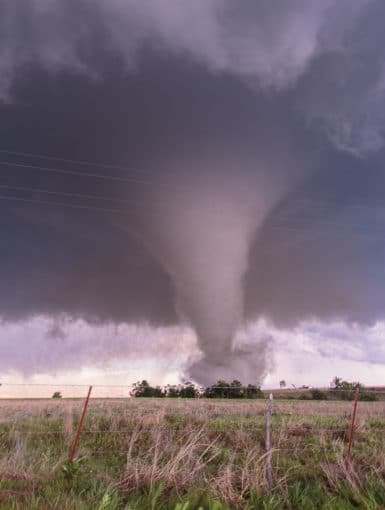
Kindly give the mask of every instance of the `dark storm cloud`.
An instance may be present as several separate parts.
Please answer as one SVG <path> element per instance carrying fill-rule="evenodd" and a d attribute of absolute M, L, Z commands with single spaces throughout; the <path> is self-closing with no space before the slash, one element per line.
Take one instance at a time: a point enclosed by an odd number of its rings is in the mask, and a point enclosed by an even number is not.
<path fill-rule="evenodd" d="M 7 1 L 0 6 L 0 95 L 3 99 L 0 123 L 1 148 L 56 156 L 67 159 L 108 162 L 121 168 L 101 167 L 1 153 L 1 185 L 102 196 L 104 200 L 0 188 L 1 194 L 36 200 L 53 200 L 81 206 L 128 210 L 128 214 L 6 201 L 0 205 L 2 234 L 0 311 L 3 318 L 13 320 L 41 314 L 53 316 L 63 313 L 93 321 L 171 324 L 188 319 L 197 332 L 205 358 L 192 367 L 192 375 L 203 382 L 214 373 L 242 371 L 242 366 L 251 362 L 262 375 L 261 360 L 245 351 L 233 349 L 233 337 L 245 318 L 267 317 L 286 326 L 311 317 L 366 322 L 382 319 L 385 301 L 383 278 L 383 204 L 385 184 L 381 174 L 383 164 L 384 106 L 384 40 L 380 21 L 385 13 L 384 3 L 376 1 L 243 2 L 241 6 L 218 0 L 188 2 L 140 1 L 53 2 L 26 0 L 18 3 Z M 114 176 L 113 180 L 44 171 L 14 163 Z"/>
<path fill-rule="evenodd" d="M 299 317 L 326 320 L 343 319 L 349 322 L 358 321 L 368 325 L 382 318 L 385 301 L 384 272 L 385 245 L 384 240 L 384 207 L 385 180 L 382 170 L 383 162 L 375 159 L 363 162 L 336 155 L 321 166 L 320 172 L 285 198 L 266 224 L 253 248 L 249 273 L 246 278 L 248 314 L 253 317 L 256 307 L 261 315 L 270 316 L 277 323 L 292 325 Z"/>

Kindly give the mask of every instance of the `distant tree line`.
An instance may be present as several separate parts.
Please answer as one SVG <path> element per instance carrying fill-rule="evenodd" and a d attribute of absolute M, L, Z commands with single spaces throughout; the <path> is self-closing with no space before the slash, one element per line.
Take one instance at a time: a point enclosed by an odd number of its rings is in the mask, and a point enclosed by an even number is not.
<path fill-rule="evenodd" d="M 232 399 L 255 398 L 264 398 L 264 395 L 259 386 L 249 384 L 245 387 L 239 380 L 235 380 L 230 383 L 224 380 L 219 380 L 216 384 L 205 389 L 203 393 L 203 397 L 208 398 L 228 398 Z"/>
<path fill-rule="evenodd" d="M 200 388 L 190 382 L 187 382 L 183 384 L 175 385 L 168 385 L 164 387 L 158 386 L 152 386 L 145 380 L 140 381 L 142 382 L 138 382 L 133 385 L 133 389 L 131 392 L 131 396 L 137 397 L 176 398 L 196 398 L 200 396 Z"/>
<path fill-rule="evenodd" d="M 145 379 L 140 382 L 135 383 L 131 392 L 131 396 L 136 397 L 169 398 L 201 398 L 199 397 L 214 399 L 253 399 L 264 398 L 265 396 L 260 387 L 253 384 L 243 385 L 240 381 L 236 380 L 229 382 L 222 380 L 217 381 L 214 385 L 204 388 L 196 385 L 191 382 L 176 385 L 158 386 L 151 386 Z M 353 400 L 357 387 L 359 390 L 359 398 L 363 401 L 374 401 L 378 400 L 377 395 L 367 389 L 359 382 L 350 382 L 338 377 L 334 377 L 330 390 L 322 390 L 318 388 L 311 388 L 303 386 L 299 388 L 307 392 L 297 393 L 292 392 L 279 395 L 275 394 L 275 398 L 295 399 L 306 400 Z M 280 387 L 284 388 L 286 385 L 285 381 L 280 381 Z"/>
<path fill-rule="evenodd" d="M 349 401 L 354 400 L 356 389 L 359 389 L 359 399 L 362 401 L 377 401 L 378 399 L 377 395 L 368 391 L 360 382 L 350 382 L 336 376 L 332 382 L 330 390 L 326 391 L 323 391 L 317 388 L 313 388 L 307 393 L 301 394 L 298 398 L 302 400 L 342 400 Z"/>
<path fill-rule="evenodd" d="M 201 397 L 208 398 L 228 398 L 232 399 L 257 398 L 263 398 L 264 396 L 259 386 L 250 384 L 243 386 L 241 382 L 237 380 L 230 382 L 224 380 L 220 380 L 213 385 L 206 388 L 199 387 L 190 382 L 176 385 L 158 386 L 152 387 L 145 379 L 140 382 L 135 383 L 131 392 L 131 396 L 136 397 L 177 398 L 197 398 Z"/>
<path fill-rule="evenodd" d="M 359 399 L 365 401 L 373 401 L 377 400 L 377 396 L 373 393 L 366 391 L 364 385 L 358 382 L 349 382 L 342 379 L 336 376 L 332 382 L 333 387 L 332 387 L 331 391 L 338 399 L 347 400 L 353 400 L 357 388 L 359 391 Z"/>

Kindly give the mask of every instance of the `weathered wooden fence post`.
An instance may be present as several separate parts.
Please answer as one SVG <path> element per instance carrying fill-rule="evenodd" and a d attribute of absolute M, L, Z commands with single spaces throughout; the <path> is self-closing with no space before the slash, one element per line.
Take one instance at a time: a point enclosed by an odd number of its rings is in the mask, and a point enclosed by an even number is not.
<path fill-rule="evenodd" d="M 266 458 L 266 477 L 269 489 L 272 487 L 272 470 L 271 447 L 271 422 L 273 406 L 273 395 L 274 394 L 270 393 L 265 415 L 265 448 L 267 453 Z"/>
<path fill-rule="evenodd" d="M 359 396 L 359 388 L 357 387 L 355 391 L 355 394 L 353 407 L 353 411 L 352 415 L 350 428 L 349 433 L 349 441 L 347 454 L 346 459 L 347 464 L 350 460 L 350 456 L 352 447 L 354 431 L 356 415 Z"/>
<path fill-rule="evenodd" d="M 88 405 L 92 388 L 90 385 L 86 399 L 84 403 L 82 413 L 77 429 L 75 438 L 71 449 L 69 461 L 72 462 L 74 461 L 79 441 L 80 435 L 83 425 Z"/>

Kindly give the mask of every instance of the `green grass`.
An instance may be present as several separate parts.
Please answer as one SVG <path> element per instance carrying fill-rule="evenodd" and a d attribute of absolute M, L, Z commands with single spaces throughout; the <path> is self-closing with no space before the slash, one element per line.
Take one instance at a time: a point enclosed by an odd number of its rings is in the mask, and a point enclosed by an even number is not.
<path fill-rule="evenodd" d="M 269 488 L 266 479 L 266 457 L 264 449 L 264 419 L 265 401 L 200 401 L 127 399 L 91 401 L 80 443 L 76 462 L 68 463 L 68 456 L 81 410 L 81 401 L 6 402 L 0 408 L 0 509 L 137 509 L 176 510 L 291 509 L 372 509 L 385 508 L 385 460 L 384 456 L 385 406 L 384 402 L 359 404 L 353 454 L 350 464 L 345 462 L 351 403 L 329 402 L 276 402 L 272 426 L 272 447 L 273 486 Z"/>

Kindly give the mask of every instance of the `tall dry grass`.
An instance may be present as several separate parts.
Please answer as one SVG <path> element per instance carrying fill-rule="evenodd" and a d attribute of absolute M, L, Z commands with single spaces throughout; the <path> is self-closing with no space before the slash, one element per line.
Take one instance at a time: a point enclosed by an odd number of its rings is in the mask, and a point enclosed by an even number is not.
<path fill-rule="evenodd" d="M 236 401 L 127 399 L 123 400 L 91 400 L 78 452 L 79 462 L 88 466 L 93 475 L 109 481 L 124 495 L 145 494 L 162 485 L 165 495 L 174 493 L 180 498 L 192 491 L 205 492 L 228 503 L 231 508 L 241 508 L 255 493 L 268 495 L 269 491 L 266 479 L 264 414 L 267 403 L 260 401 Z M 385 418 L 385 402 L 359 403 L 354 450 L 351 463 L 346 463 L 346 440 L 352 406 L 351 402 L 275 402 L 272 435 L 273 459 L 273 494 L 288 499 L 293 482 L 308 483 L 318 480 L 328 493 L 342 493 L 348 485 L 353 493 L 365 493 L 375 477 L 383 487 L 385 476 L 384 444 Z M 65 463 L 82 407 L 82 401 L 63 400 L 59 401 L 7 401 L 0 404 L 0 427 L 7 432 L 2 435 L 6 447 L 0 450 L 0 473 L 17 473 L 31 480 L 47 479 Z"/>

